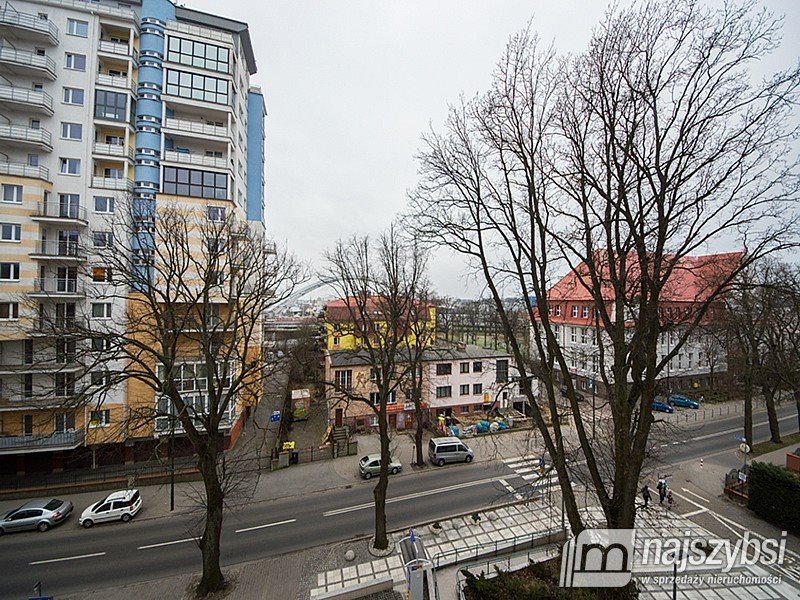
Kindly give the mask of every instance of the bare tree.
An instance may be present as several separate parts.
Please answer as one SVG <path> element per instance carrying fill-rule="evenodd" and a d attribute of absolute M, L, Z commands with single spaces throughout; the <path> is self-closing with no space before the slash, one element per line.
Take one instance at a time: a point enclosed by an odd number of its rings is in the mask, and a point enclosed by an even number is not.
<path fill-rule="evenodd" d="M 39 310 L 38 327 L 57 340 L 70 340 L 71 348 L 79 353 L 83 372 L 72 377 L 70 400 L 73 406 L 89 405 L 95 412 L 108 405 L 108 397 L 125 384 L 128 390 L 124 428 L 128 434 L 160 436 L 176 431 L 187 438 L 194 452 L 203 483 L 204 515 L 198 540 L 202 556 L 202 576 L 196 591 L 200 597 L 225 587 L 220 565 L 220 541 L 224 506 L 231 501 L 231 491 L 242 482 L 227 469 L 223 456 L 225 433 L 239 417 L 241 406 L 254 406 L 260 398 L 263 382 L 272 373 L 262 354 L 262 317 L 267 310 L 287 297 L 301 277 L 301 270 L 285 252 L 279 253 L 246 223 L 220 213 L 210 221 L 203 205 L 202 210 L 164 204 L 156 210 L 136 199 L 117 203 L 117 211 L 108 225 L 114 236 L 98 254 L 98 266 L 91 272 L 102 302 L 93 304 L 91 314 L 65 314 L 63 310 L 50 311 L 44 304 Z"/>
<path fill-rule="evenodd" d="M 403 351 L 411 333 L 410 322 L 420 316 L 419 295 L 424 287 L 425 257 L 417 247 L 410 247 L 405 244 L 396 230 L 392 227 L 374 245 L 368 237 L 356 237 L 349 241 L 339 241 L 334 249 L 326 254 L 329 269 L 319 277 L 328 283 L 341 295 L 347 315 L 346 323 L 340 323 L 340 328 L 349 324 L 350 330 L 341 333 L 353 335 L 362 355 L 372 370 L 372 380 L 377 391 L 373 398 L 360 387 L 355 388 L 344 382 L 330 382 L 335 392 L 346 402 L 359 402 L 368 405 L 377 415 L 381 458 L 380 473 L 373 495 L 375 503 L 375 526 L 374 549 L 388 549 L 388 541 L 385 509 L 390 459 L 390 438 L 387 405 L 391 396 L 395 395 L 408 376 L 409 362 Z"/>
<path fill-rule="evenodd" d="M 701 324 L 710 320 L 737 273 L 760 257 L 796 244 L 797 153 L 791 150 L 797 134 L 792 116 L 800 78 L 797 68 L 780 74 L 765 82 L 751 83 L 748 68 L 776 48 L 781 21 L 748 5 L 712 12 L 689 0 L 611 9 L 595 32 L 586 53 L 560 60 L 527 32 L 512 37 L 487 93 L 451 109 L 444 134 L 429 133 L 419 156 L 421 183 L 412 194 L 409 224 L 421 236 L 468 256 L 485 282 L 507 332 L 534 419 L 556 469 L 573 533 L 584 528 L 565 463 L 564 433 L 555 417 L 551 433 L 531 390 L 521 346 L 515 338 L 501 297 L 511 288 L 526 301 L 541 391 L 552 418 L 557 414 L 553 369 L 568 373 L 568 362 L 554 334 L 549 291 L 557 273 L 574 272 L 577 289 L 591 298 L 598 340 L 599 374 L 609 402 L 614 435 L 613 475 L 605 478 L 584 426 L 571 378 L 566 383 L 570 408 L 591 483 L 609 527 L 633 527 L 638 483 L 653 420 L 650 405 L 663 369 Z M 681 317 L 676 343 L 661 357 L 656 350 L 665 328 L 659 312 L 663 302 L 675 297 L 687 272 L 695 278 L 691 312 Z M 692 256 L 734 236 L 745 251 L 705 262 Z"/>

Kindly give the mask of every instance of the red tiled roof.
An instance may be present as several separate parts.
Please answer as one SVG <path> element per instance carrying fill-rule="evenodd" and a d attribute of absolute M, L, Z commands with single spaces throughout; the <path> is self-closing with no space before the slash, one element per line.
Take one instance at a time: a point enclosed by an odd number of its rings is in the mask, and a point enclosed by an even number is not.
<path fill-rule="evenodd" d="M 359 310 L 357 309 L 356 299 L 351 297 L 346 300 L 342 298 L 330 301 L 325 306 L 325 311 L 327 322 L 349 322 L 353 321 L 352 314 L 358 315 Z M 366 301 L 366 311 L 372 321 L 381 321 L 382 307 L 382 298 L 375 296 L 369 296 Z M 420 310 L 420 316 L 423 321 L 428 319 L 428 310 Z"/>
<path fill-rule="evenodd" d="M 682 257 L 674 268 L 661 293 L 661 302 L 681 302 L 692 303 L 705 301 L 723 279 L 731 274 L 743 256 L 743 251 L 717 254 Z M 593 302 L 590 290 L 586 287 L 590 282 L 587 265 L 583 263 L 566 275 L 548 291 L 549 302 L 570 301 Z M 630 295 L 634 295 L 638 286 L 638 263 L 629 266 Z M 604 283 L 602 290 L 603 298 L 609 301 L 614 299 L 613 287 L 608 283 Z M 600 280 L 608 281 L 608 264 L 603 264 L 600 269 Z M 605 261 L 606 254 L 597 253 Z"/>

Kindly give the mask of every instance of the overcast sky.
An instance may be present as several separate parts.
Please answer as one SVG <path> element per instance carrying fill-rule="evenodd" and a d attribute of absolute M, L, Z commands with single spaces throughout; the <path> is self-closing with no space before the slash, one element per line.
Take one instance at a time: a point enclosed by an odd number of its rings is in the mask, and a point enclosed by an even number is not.
<path fill-rule="evenodd" d="M 323 251 L 332 247 L 337 238 L 382 231 L 404 207 L 406 193 L 417 181 L 415 156 L 423 130 L 443 124 L 448 102 L 485 90 L 510 34 L 522 29 L 530 19 L 543 41 L 554 41 L 560 52 L 580 51 L 585 47 L 594 26 L 599 22 L 608 3 L 600 0 L 396 0 L 391 2 L 380 0 L 186 0 L 185 6 L 249 22 L 258 69 L 253 82 L 262 86 L 267 102 L 266 180 L 267 228 L 279 243 L 286 242 L 297 256 L 319 268 Z M 434 289 L 441 294 L 460 297 L 479 296 L 483 287 L 467 280 L 461 260 L 443 252 L 435 258 L 430 273 Z M 783 48 L 775 57 L 774 68 L 785 68 L 796 63 L 800 54 L 800 0 L 762 0 L 763 4 L 786 16 Z"/>

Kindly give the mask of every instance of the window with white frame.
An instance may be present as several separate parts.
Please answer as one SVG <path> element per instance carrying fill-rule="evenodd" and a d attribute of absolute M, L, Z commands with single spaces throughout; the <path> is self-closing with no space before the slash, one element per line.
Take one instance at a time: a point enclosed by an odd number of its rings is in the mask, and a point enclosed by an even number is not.
<path fill-rule="evenodd" d="M 98 319 L 106 319 L 111 318 L 112 308 L 112 303 L 92 303 L 91 307 L 92 313 L 92 317 Z"/>
<path fill-rule="evenodd" d="M 470 369 L 470 367 L 469 362 L 461 362 L 459 366 L 460 368 L 460 373 L 464 374 L 465 373 L 469 373 Z"/>
<path fill-rule="evenodd" d="M 61 124 L 61 139 L 74 140 L 78 141 L 82 139 L 82 124 L 79 123 L 63 122 Z"/>
<path fill-rule="evenodd" d="M 96 266 L 91 268 L 91 278 L 93 283 L 108 283 L 112 282 L 112 269 L 107 267 L 100 266 Z"/>
<path fill-rule="evenodd" d="M 469 384 L 461 384 L 459 390 L 459 394 L 462 396 L 469 395 L 469 388 L 470 390 Z"/>
<path fill-rule="evenodd" d="M 561 305 L 556 305 L 555 310 L 555 315 L 557 316 L 561 316 L 562 311 L 561 310 Z"/>
<path fill-rule="evenodd" d="M 83 89 L 78 88 L 64 87 L 63 92 L 62 100 L 64 104 L 68 104 L 72 105 L 83 106 L 84 104 L 84 98 L 85 94 Z"/>
<path fill-rule="evenodd" d="M 104 427 L 110 425 L 110 409 L 104 409 L 102 410 L 95 410 L 90 412 L 89 427 Z"/>
<path fill-rule="evenodd" d="M 483 383 L 476 383 L 472 385 L 472 394 L 474 395 L 478 395 L 483 393 L 482 384 Z"/>
<path fill-rule="evenodd" d="M 72 53 L 66 53 L 65 64 L 65 68 L 69 70 L 84 71 L 86 70 L 86 56 L 84 55 Z"/>
<path fill-rule="evenodd" d="M 111 384 L 111 373 L 106 370 L 91 371 L 90 377 L 91 385 L 98 387 L 109 387 Z"/>
<path fill-rule="evenodd" d="M 582 345 L 587 343 L 587 338 L 588 328 L 580 328 L 581 334 L 581 341 Z"/>
<path fill-rule="evenodd" d="M 217 206 L 207 206 L 207 220 L 215 222 L 221 222 L 225 220 L 226 207 Z"/>
<path fill-rule="evenodd" d="M 54 392 L 56 397 L 67 397 L 75 395 L 75 386 L 76 378 L 74 373 L 55 373 L 55 388 Z"/>
<path fill-rule="evenodd" d="M 693 352 L 689 352 L 688 354 L 687 352 L 687 368 L 691 369 L 693 365 Z"/>
<path fill-rule="evenodd" d="M 111 350 L 111 340 L 106 338 L 98 337 L 93 337 L 91 341 L 91 350 L 94 352 L 102 352 Z"/>
<path fill-rule="evenodd" d="M 574 343 L 577 341 L 576 328 L 574 327 L 570 327 L 570 341 Z"/>
<path fill-rule="evenodd" d="M 584 318 L 588 318 L 589 314 L 589 306 L 584 305 L 582 308 L 582 317 Z"/>
<path fill-rule="evenodd" d="M 334 382 L 337 388 L 344 390 L 350 390 L 352 387 L 352 370 L 348 369 L 346 370 L 338 370 L 334 371 Z"/>
<path fill-rule="evenodd" d="M 2 184 L 2 202 L 9 203 L 22 204 L 23 186 L 19 185 Z"/>
<path fill-rule="evenodd" d="M 452 365 L 449 363 L 436 363 L 436 375 L 439 376 L 450 375 L 452 372 Z"/>
<path fill-rule="evenodd" d="M 0 302 L 0 320 L 14 320 L 18 319 L 19 315 L 19 302 Z"/>
<path fill-rule="evenodd" d="M 80 159 L 74 158 L 68 158 L 60 157 L 59 160 L 59 173 L 67 175 L 80 175 L 81 171 L 81 163 Z"/>
<path fill-rule="evenodd" d="M 67 34 L 73 36 L 81 37 L 85 38 L 88 37 L 88 22 L 80 20 L 72 19 L 67 19 Z"/>
<path fill-rule="evenodd" d="M 380 380 L 381 376 L 381 368 L 379 367 L 377 368 L 370 368 L 370 381 L 375 382 Z"/>
<path fill-rule="evenodd" d="M 92 235 L 94 248 L 109 248 L 113 247 L 113 232 L 107 231 L 94 231 Z"/>
<path fill-rule="evenodd" d="M 370 403 L 373 405 L 378 405 L 380 400 L 378 392 L 370 392 Z M 387 405 L 391 405 L 396 403 L 396 393 L 393 389 L 389 394 L 387 398 Z"/>
<path fill-rule="evenodd" d="M 452 390 L 451 386 L 436 386 L 436 398 L 448 398 L 452 396 Z"/>
<path fill-rule="evenodd" d="M 19 281 L 20 267 L 20 263 L 8 262 L 0 262 L 0 280 L 9 281 Z"/>
<path fill-rule="evenodd" d="M 114 197 L 96 196 L 94 198 L 94 211 L 97 213 L 114 213 Z"/>
<path fill-rule="evenodd" d="M 5 223 L 0 223 L 0 241 L 7 242 L 17 242 L 21 241 L 21 224 Z"/>
<path fill-rule="evenodd" d="M 573 317 L 577 317 L 578 315 L 578 306 L 576 305 L 572 305 L 571 310 L 571 316 Z"/>

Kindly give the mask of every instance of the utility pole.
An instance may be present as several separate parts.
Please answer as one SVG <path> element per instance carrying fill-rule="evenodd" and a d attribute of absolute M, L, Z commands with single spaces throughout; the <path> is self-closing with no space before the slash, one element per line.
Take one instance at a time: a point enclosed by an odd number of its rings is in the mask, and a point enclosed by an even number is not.
<path fill-rule="evenodd" d="M 174 491 L 175 489 L 175 479 L 174 448 L 174 416 L 170 415 L 171 428 L 170 439 L 170 511 L 174 511 L 175 497 Z"/>

